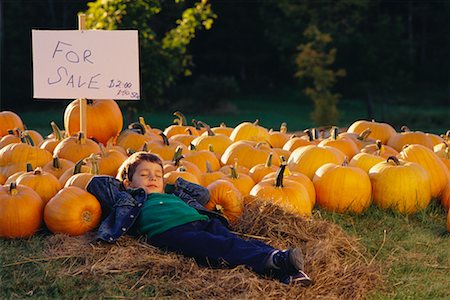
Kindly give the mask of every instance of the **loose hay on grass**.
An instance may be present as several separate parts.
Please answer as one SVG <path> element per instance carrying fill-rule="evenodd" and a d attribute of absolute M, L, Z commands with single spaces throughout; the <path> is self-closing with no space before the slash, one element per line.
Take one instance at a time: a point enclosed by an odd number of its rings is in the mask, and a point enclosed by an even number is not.
<path fill-rule="evenodd" d="M 256 200 L 246 208 L 243 215 L 233 229 L 244 238 L 253 237 L 261 240 L 275 247 L 283 249 L 296 246 L 301 246 L 305 255 L 305 271 L 314 279 L 314 284 L 307 288 L 284 285 L 274 280 L 263 278 L 241 266 L 231 269 L 214 269 L 198 266 L 194 260 L 177 254 L 164 252 L 148 244 L 143 240 L 137 240 L 128 236 L 121 237 L 116 244 L 91 244 L 94 234 L 74 238 L 56 234 L 47 239 L 45 252 L 48 257 L 66 257 L 61 273 L 68 276 L 87 275 L 104 276 L 105 280 L 110 276 L 116 274 L 138 274 L 138 281 L 133 277 L 124 289 L 139 290 L 145 287 L 153 287 L 157 296 L 184 299 L 259 299 L 361 299 L 382 282 L 380 267 L 368 257 L 366 252 L 355 237 L 347 235 L 340 227 L 317 216 L 309 220 L 288 213 L 276 206 L 266 202 Z"/>

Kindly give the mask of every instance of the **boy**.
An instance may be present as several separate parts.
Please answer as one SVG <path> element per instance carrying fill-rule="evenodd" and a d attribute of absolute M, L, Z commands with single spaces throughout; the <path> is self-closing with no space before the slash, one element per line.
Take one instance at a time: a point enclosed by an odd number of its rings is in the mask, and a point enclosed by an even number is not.
<path fill-rule="evenodd" d="M 137 210 L 132 216 L 133 220 L 137 217 L 136 226 L 139 233 L 145 235 L 151 244 L 163 249 L 180 253 L 195 258 L 198 263 L 214 267 L 223 266 L 234 267 L 238 265 L 245 265 L 257 273 L 276 278 L 285 284 L 296 283 L 305 286 L 311 284 L 311 280 L 303 271 L 303 256 L 300 248 L 285 250 L 278 250 L 258 240 L 245 240 L 231 233 L 220 219 L 209 213 L 205 213 L 205 209 L 198 209 L 199 203 L 189 196 L 189 205 L 176 195 L 164 193 L 163 172 L 163 165 L 159 156 L 145 152 L 137 152 L 130 156 L 119 169 L 117 177 L 121 179 L 123 185 L 127 190 L 137 201 Z M 94 178 L 88 186 L 88 191 L 103 198 L 99 191 L 98 178 Z M 198 189 L 206 189 L 189 183 L 184 191 L 190 194 L 201 194 Z M 146 200 L 142 201 L 143 192 L 145 192 Z M 125 193 L 114 198 L 122 199 Z M 123 232 L 128 230 L 126 226 L 121 228 Z M 116 217 L 124 214 L 115 212 Z"/>

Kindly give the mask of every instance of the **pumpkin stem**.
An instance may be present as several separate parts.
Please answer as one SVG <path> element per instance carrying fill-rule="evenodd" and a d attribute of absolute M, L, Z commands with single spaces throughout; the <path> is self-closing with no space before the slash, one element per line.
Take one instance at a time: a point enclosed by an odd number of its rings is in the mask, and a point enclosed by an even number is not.
<path fill-rule="evenodd" d="M 287 124 L 286 122 L 282 122 L 281 126 L 280 127 L 280 132 L 282 133 L 286 133 L 287 131 Z"/>
<path fill-rule="evenodd" d="M 142 149 L 142 151 L 146 152 L 150 151 L 148 150 L 149 144 L 148 140 L 147 142 L 144 142 Z"/>
<path fill-rule="evenodd" d="M 371 133 L 372 132 L 370 128 L 368 128 L 366 129 L 358 135 L 357 139 L 361 141 L 366 141 L 368 137 Z"/>
<path fill-rule="evenodd" d="M 128 129 L 139 134 L 144 135 L 146 133 L 146 129 L 144 125 L 142 123 L 136 122 L 132 122 L 128 127 Z"/>
<path fill-rule="evenodd" d="M 314 139 L 313 132 L 309 129 L 305 129 L 307 130 L 302 131 L 307 134 L 308 138 L 308 139 L 311 143 Z"/>
<path fill-rule="evenodd" d="M 127 148 L 126 151 L 127 155 L 130 156 L 135 153 L 137 152 L 137 151 L 131 148 Z"/>
<path fill-rule="evenodd" d="M 410 132 L 411 131 L 406 125 L 402 125 L 404 126 L 401 126 L 401 131 L 404 132 Z"/>
<path fill-rule="evenodd" d="M 236 169 L 237 169 L 237 164 L 233 165 L 230 166 L 231 175 L 230 173 L 230 178 L 234 179 L 238 179 L 239 177 L 238 173 Z"/>
<path fill-rule="evenodd" d="M 197 149 L 195 145 L 191 143 L 189 145 L 189 150 L 194 151 L 198 150 Z"/>
<path fill-rule="evenodd" d="M 347 167 L 349 162 L 348 161 L 348 157 L 346 156 L 345 155 L 344 160 L 342 164 L 342 166 L 346 167 L 346 165 Z"/>
<path fill-rule="evenodd" d="M 167 137 L 164 133 L 161 132 L 159 135 L 161 136 L 163 141 L 164 145 L 168 146 L 170 145 L 169 141 Z"/>
<path fill-rule="evenodd" d="M 91 154 L 87 159 L 86 157 L 86 161 L 90 163 L 91 165 L 90 170 L 90 174 L 97 175 L 99 174 L 99 167 L 98 163 L 99 157 L 97 154 Z"/>
<path fill-rule="evenodd" d="M 33 175 L 41 175 L 42 173 L 42 169 L 39 167 L 38 167 L 33 171 Z"/>
<path fill-rule="evenodd" d="M 12 196 L 14 196 L 18 194 L 17 186 L 16 182 L 11 182 L 9 188 L 9 194 Z"/>
<path fill-rule="evenodd" d="M 218 204 L 217 203 L 214 207 L 214 211 L 220 213 L 218 214 L 222 214 L 224 213 L 224 209 L 222 205 Z"/>
<path fill-rule="evenodd" d="M 206 173 L 211 173 L 213 172 L 210 162 L 207 160 L 206 163 Z"/>
<path fill-rule="evenodd" d="M 93 105 L 94 104 L 94 100 L 92 99 L 86 99 L 87 106 L 88 105 Z"/>
<path fill-rule="evenodd" d="M 181 146 L 177 146 L 177 147 L 173 156 L 172 160 L 177 166 L 179 161 L 179 160 L 184 157 L 182 155 L 182 150 L 183 150 Z"/>
<path fill-rule="evenodd" d="M 215 136 L 215 133 L 211 130 L 210 126 L 202 121 L 198 121 L 198 124 L 205 128 L 207 132 L 208 136 Z"/>
<path fill-rule="evenodd" d="M 256 126 L 259 125 L 259 119 L 256 119 L 254 123 L 252 124 Z"/>
<path fill-rule="evenodd" d="M 208 144 L 208 150 L 211 152 L 215 153 L 214 146 L 212 144 Z"/>
<path fill-rule="evenodd" d="M 86 164 L 85 160 L 83 159 L 80 160 L 76 163 L 74 167 L 73 172 L 72 174 L 74 175 L 82 172 L 81 171 L 82 166 Z"/>
<path fill-rule="evenodd" d="M 58 169 L 60 169 L 61 168 L 60 161 L 58 156 L 54 156 L 53 158 L 53 162 L 52 164 L 53 168 Z"/>
<path fill-rule="evenodd" d="M 79 131 L 81 132 L 78 133 L 77 142 L 77 143 L 82 145 L 86 144 L 86 140 L 84 132 Z"/>
<path fill-rule="evenodd" d="M 26 143 L 31 146 L 35 146 L 34 142 L 31 137 L 27 132 L 23 131 L 22 133 L 21 131 L 21 142 Z"/>
<path fill-rule="evenodd" d="M 62 131 L 60 129 L 54 121 L 50 121 L 52 122 L 50 123 L 54 136 L 55 140 L 60 141 L 63 139 Z"/>
<path fill-rule="evenodd" d="M 265 166 L 266 167 L 270 168 L 272 165 L 273 154 L 272 152 L 270 153 L 269 154 L 266 161 Z"/>
<path fill-rule="evenodd" d="M 284 172 L 286 168 L 287 164 L 286 161 L 283 161 L 279 168 L 277 172 L 276 177 L 275 187 L 282 188 L 283 186 Z"/>
<path fill-rule="evenodd" d="M 389 156 L 387 160 L 387 162 L 392 161 L 396 164 L 395 165 L 399 166 L 401 164 L 398 158 L 394 156 Z"/>
<path fill-rule="evenodd" d="M 172 114 L 177 117 L 177 118 L 173 120 L 174 123 L 178 125 L 183 126 L 187 125 L 186 119 L 184 115 L 179 111 L 177 111 Z"/>
<path fill-rule="evenodd" d="M 332 140 L 337 140 L 338 138 L 339 132 L 339 128 L 337 126 L 333 126 L 330 131 L 330 133 Z"/>

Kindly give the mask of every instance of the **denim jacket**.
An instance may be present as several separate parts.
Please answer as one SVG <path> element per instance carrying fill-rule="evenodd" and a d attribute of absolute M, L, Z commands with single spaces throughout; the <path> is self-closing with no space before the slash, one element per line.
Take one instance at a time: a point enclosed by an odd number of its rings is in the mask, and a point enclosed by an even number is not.
<path fill-rule="evenodd" d="M 130 230 L 134 225 L 141 208 L 146 200 L 147 196 L 144 190 L 140 188 L 136 189 L 126 189 L 120 181 L 110 176 L 94 176 L 87 186 L 87 191 L 92 194 L 99 200 L 102 210 L 102 219 L 98 229 L 96 239 L 112 243 L 116 241 L 121 236 Z M 179 177 L 174 185 L 166 185 L 166 192 L 176 195 L 189 205 L 201 213 L 209 216 L 218 218 L 224 225 L 228 227 L 228 221 L 222 216 L 215 212 L 207 210 L 204 206 L 209 200 L 209 191 L 205 188 L 201 186 L 187 181 Z"/>

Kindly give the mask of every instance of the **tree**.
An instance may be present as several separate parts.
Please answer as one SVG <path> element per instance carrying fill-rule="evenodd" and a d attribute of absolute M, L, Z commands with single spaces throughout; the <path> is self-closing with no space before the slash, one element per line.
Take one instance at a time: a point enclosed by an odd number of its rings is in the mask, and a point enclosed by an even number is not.
<path fill-rule="evenodd" d="M 176 0 L 170 4 L 164 1 L 154 0 L 98 0 L 87 4 L 89 8 L 86 12 L 86 28 L 91 29 L 105 29 L 109 30 L 133 28 L 139 30 L 141 56 L 140 54 L 142 86 L 141 99 L 147 109 L 163 101 L 161 96 L 165 90 L 175 82 L 177 77 L 181 75 L 190 75 L 190 67 L 192 58 L 188 53 L 187 48 L 192 39 L 196 36 L 196 32 L 201 29 L 210 29 L 216 16 L 212 11 L 209 3 L 205 0 L 194 3 L 192 7 L 185 8 L 183 0 Z M 181 13 L 181 17 L 176 16 Z"/>
<path fill-rule="evenodd" d="M 335 85 L 338 77 L 345 76 L 346 73 L 344 69 L 333 70 L 329 67 L 335 62 L 336 52 L 336 48 L 329 49 L 329 45 L 332 41 L 331 34 L 322 33 L 315 25 L 311 25 L 304 31 L 304 35 L 309 42 L 302 44 L 298 47 L 300 51 L 296 59 L 296 64 L 298 68 L 295 77 L 310 79 L 312 80 L 312 84 L 304 89 L 305 94 L 313 100 L 315 108 L 310 117 L 316 125 L 335 125 L 340 117 L 336 106 L 341 95 L 331 92 L 331 88 Z"/>

